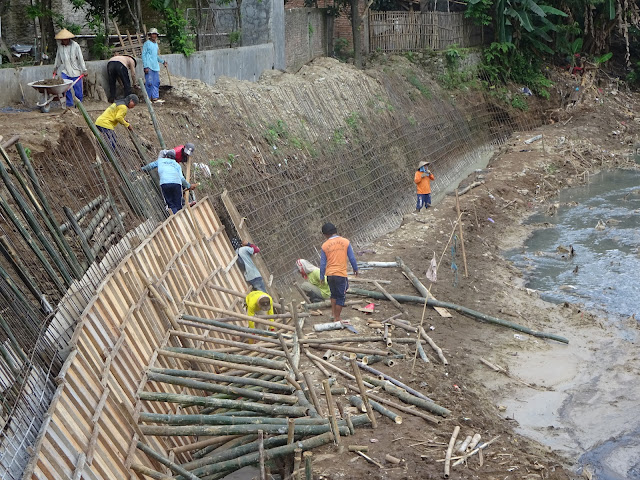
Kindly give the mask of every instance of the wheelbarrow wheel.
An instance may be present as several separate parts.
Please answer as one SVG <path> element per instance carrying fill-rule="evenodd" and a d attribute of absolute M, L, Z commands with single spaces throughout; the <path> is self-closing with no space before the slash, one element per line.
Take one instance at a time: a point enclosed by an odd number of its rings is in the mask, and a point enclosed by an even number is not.
<path fill-rule="evenodd" d="M 51 103 L 47 103 L 47 104 L 40 106 L 40 109 L 42 113 L 49 113 L 51 108 Z"/>

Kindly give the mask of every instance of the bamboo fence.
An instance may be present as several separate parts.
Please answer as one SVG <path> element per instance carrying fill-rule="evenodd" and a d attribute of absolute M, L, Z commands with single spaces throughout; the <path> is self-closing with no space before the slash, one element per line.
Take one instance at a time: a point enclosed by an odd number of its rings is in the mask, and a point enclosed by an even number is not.
<path fill-rule="evenodd" d="M 463 13 L 433 12 L 408 12 L 386 11 L 386 12 L 369 12 L 370 51 L 374 52 L 395 53 L 427 49 L 432 50 L 443 50 L 453 45 L 465 48 L 482 45 L 483 41 L 483 35 L 482 28 L 475 25 L 469 20 L 465 18 Z"/>

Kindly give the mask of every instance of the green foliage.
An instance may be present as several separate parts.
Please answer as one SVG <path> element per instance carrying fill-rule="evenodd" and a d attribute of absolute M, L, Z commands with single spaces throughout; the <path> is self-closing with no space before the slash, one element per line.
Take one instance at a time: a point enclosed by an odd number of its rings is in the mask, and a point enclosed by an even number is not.
<path fill-rule="evenodd" d="M 419 79 L 414 72 L 409 72 L 406 77 L 408 82 L 412 85 L 419 90 L 423 97 L 427 99 L 430 99 L 432 95 L 430 91 Z"/>
<path fill-rule="evenodd" d="M 342 128 L 338 128 L 334 130 L 332 140 L 336 145 L 341 145 L 346 144 L 346 141 L 344 131 Z"/>
<path fill-rule="evenodd" d="M 470 19 L 477 25 L 487 26 L 492 24 L 493 16 L 490 11 L 493 9 L 493 0 L 469 0 L 467 6 L 465 13 L 465 17 Z"/>
<path fill-rule="evenodd" d="M 25 13 L 30 20 L 34 20 L 38 18 L 43 18 L 47 19 L 50 18 L 57 29 L 65 28 L 75 35 L 81 34 L 80 33 L 82 26 L 74 23 L 68 22 L 62 14 L 57 12 L 56 11 L 45 7 L 42 2 L 39 1 L 25 7 Z M 81 8 L 84 4 L 84 0 L 74 0 L 72 3 L 74 10 Z"/>
<path fill-rule="evenodd" d="M 353 51 L 348 51 L 349 41 L 345 38 L 337 38 L 334 42 L 334 49 L 335 55 L 340 61 L 345 62 L 353 56 Z"/>
<path fill-rule="evenodd" d="M 237 44 L 240 42 L 241 36 L 241 31 L 237 30 L 229 33 L 229 43 L 232 45 Z"/>
<path fill-rule="evenodd" d="M 229 153 L 226 158 L 222 158 L 209 161 L 209 165 L 216 174 L 224 173 L 230 171 L 233 167 L 234 164 L 238 157 L 239 156 Z"/>
<path fill-rule="evenodd" d="M 311 38 L 314 32 L 314 29 L 312 24 L 310 22 L 308 25 L 308 29 L 309 37 Z"/>
<path fill-rule="evenodd" d="M 353 130 L 358 130 L 359 125 L 361 118 L 360 120 L 360 115 L 356 112 L 352 112 L 346 119 L 346 124 Z"/>
<path fill-rule="evenodd" d="M 544 98 L 548 99 L 550 95 L 547 89 L 553 85 L 542 73 L 540 69 L 540 60 L 536 57 L 529 55 L 520 49 L 517 49 L 514 44 L 508 42 L 502 43 L 493 42 L 484 52 L 484 57 L 482 69 L 488 78 L 491 84 L 496 85 L 509 81 L 528 86 L 532 92 Z"/>
<path fill-rule="evenodd" d="M 286 139 L 288 135 L 288 126 L 283 120 L 279 120 L 274 124 L 267 125 L 267 129 L 263 135 L 265 139 L 271 146 L 275 146 L 279 139 Z"/>
<path fill-rule="evenodd" d="M 460 67 L 460 62 L 463 58 L 463 51 L 459 48 L 457 44 L 453 44 L 447 48 L 444 54 L 446 63 L 447 69 L 452 70 L 456 70 Z"/>
<path fill-rule="evenodd" d="M 152 8 L 162 14 L 162 21 L 172 52 L 177 53 L 181 53 L 187 56 L 195 52 L 195 48 L 192 38 L 188 33 L 187 22 L 184 9 L 180 7 L 179 2 L 175 2 L 173 6 L 171 0 L 151 0 L 150 4 Z"/>
<path fill-rule="evenodd" d="M 522 111 L 528 111 L 529 107 L 525 97 L 524 96 L 520 94 L 515 94 L 517 95 L 514 95 L 511 101 L 511 105 L 512 107 Z"/>
<path fill-rule="evenodd" d="M 88 22 L 88 27 L 95 36 L 94 40 L 90 47 L 90 54 L 93 59 L 105 59 L 110 57 L 111 53 L 111 49 L 108 43 L 104 28 L 104 23 L 102 18 L 98 15 L 94 15 Z"/>
<path fill-rule="evenodd" d="M 594 58 L 594 61 L 598 66 L 603 64 L 610 60 L 612 58 L 613 54 L 612 52 L 608 52 L 600 56 Z"/>

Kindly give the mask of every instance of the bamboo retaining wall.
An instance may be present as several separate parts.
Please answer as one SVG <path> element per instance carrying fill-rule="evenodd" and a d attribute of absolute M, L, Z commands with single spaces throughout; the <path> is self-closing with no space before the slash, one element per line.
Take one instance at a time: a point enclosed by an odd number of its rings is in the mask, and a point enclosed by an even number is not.
<path fill-rule="evenodd" d="M 175 318 L 182 313 L 184 300 L 240 311 L 241 304 L 239 297 L 205 287 L 210 282 L 241 292 L 247 288 L 241 273 L 234 263 L 235 255 L 217 215 L 207 198 L 190 209 L 184 209 L 164 222 L 114 268 L 100 285 L 83 313 L 71 340 L 71 350 L 56 380 L 58 385 L 35 447 L 35 452 L 24 474 L 24 478 L 43 479 L 122 479 L 131 477 L 130 464 L 137 463 L 155 468 L 145 454 L 135 449 L 141 434 L 134 424 L 140 411 L 159 413 L 177 413 L 169 404 L 141 402 L 138 398 L 139 391 L 146 386 L 147 367 L 186 368 L 182 360 L 158 356 L 157 349 L 164 346 L 182 346 L 176 337 L 170 337 L 169 330 L 176 327 Z M 144 441 L 157 452 L 167 456 L 168 449 L 191 442 L 188 437 L 149 437 Z M 163 384 L 163 392 L 191 394 L 189 389 Z M 198 329 L 181 325 L 180 330 L 199 334 Z M 204 371 L 213 371 L 213 366 L 204 364 L 198 367 Z M 189 307 L 187 313 L 197 315 L 205 313 Z M 146 388 L 159 389 L 158 384 L 150 383 Z M 187 460 L 177 455 L 176 460 Z"/>
<path fill-rule="evenodd" d="M 426 49 L 435 50 L 443 50 L 453 45 L 465 48 L 483 45 L 484 39 L 482 27 L 476 26 L 460 12 L 406 12 L 387 11 L 385 12 L 369 12 L 370 52 L 394 53 Z"/>

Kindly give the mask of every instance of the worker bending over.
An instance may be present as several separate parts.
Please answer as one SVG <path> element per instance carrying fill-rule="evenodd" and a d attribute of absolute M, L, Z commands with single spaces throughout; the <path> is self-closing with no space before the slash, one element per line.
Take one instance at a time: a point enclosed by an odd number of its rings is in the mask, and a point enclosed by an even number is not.
<path fill-rule="evenodd" d="M 254 290 L 247 295 L 245 299 L 247 310 L 247 315 L 252 317 L 256 315 L 273 315 L 274 313 L 272 298 L 266 293 L 258 290 Z M 256 323 L 252 321 L 249 321 L 249 328 L 256 328 Z M 275 330 L 273 326 L 268 328 L 272 331 Z"/>
<path fill-rule="evenodd" d="M 331 294 L 328 284 L 320 280 L 320 269 L 305 259 L 297 259 L 296 264 L 299 272 L 306 281 L 301 284 L 300 286 L 302 290 L 307 296 L 312 303 L 323 301 L 330 298 Z"/>
<path fill-rule="evenodd" d="M 142 171 L 147 171 L 157 168 L 159 177 L 162 194 L 168 207 L 174 214 L 183 208 L 183 188 L 187 190 L 194 190 L 199 184 L 190 184 L 183 175 L 181 166 L 175 161 L 175 152 L 172 150 L 162 150 L 157 160 L 142 167 Z"/>

